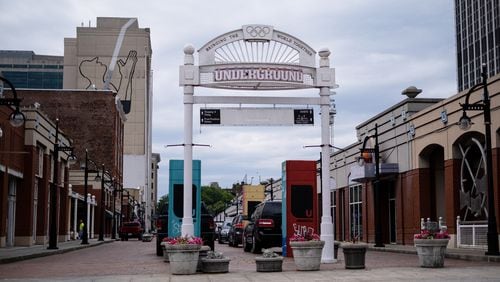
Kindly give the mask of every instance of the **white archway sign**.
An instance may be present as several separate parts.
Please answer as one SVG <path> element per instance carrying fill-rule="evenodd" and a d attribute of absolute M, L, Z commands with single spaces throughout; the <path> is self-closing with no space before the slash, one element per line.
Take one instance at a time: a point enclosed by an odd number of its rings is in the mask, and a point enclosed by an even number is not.
<path fill-rule="evenodd" d="M 330 101 L 331 89 L 336 88 L 334 68 L 330 68 L 329 56 L 331 51 L 324 49 L 319 50 L 319 68 L 315 65 L 316 51 L 299 39 L 286 33 L 279 31 L 268 25 L 245 25 L 241 28 L 221 35 L 208 42 L 198 50 L 199 66 L 194 65 L 194 48 L 191 44 L 184 47 L 184 65 L 180 66 L 179 84 L 184 88 L 184 206 L 181 232 L 183 236 L 195 234 L 191 210 L 192 192 L 193 104 L 252 104 L 319 105 L 321 114 L 321 151 L 323 156 L 330 156 Z M 319 97 L 294 97 L 230 96 L 194 96 L 194 90 L 196 86 L 238 90 L 283 90 L 319 88 Z M 331 193 L 322 193 L 321 239 L 325 241 L 322 257 L 322 263 L 335 263 L 333 224 L 330 209 Z M 322 173 L 321 187 L 330 187 L 329 158 L 324 157 L 321 164 Z"/>

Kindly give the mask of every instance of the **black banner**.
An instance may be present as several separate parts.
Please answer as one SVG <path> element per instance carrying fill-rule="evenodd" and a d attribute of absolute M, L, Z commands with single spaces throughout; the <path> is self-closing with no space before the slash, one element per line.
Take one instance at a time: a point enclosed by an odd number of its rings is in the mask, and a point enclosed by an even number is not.
<path fill-rule="evenodd" d="M 220 111 L 220 109 L 200 109 L 200 124 L 210 125 L 215 124 L 221 124 Z"/>
<path fill-rule="evenodd" d="M 314 123 L 314 116 L 313 109 L 294 109 L 294 124 L 299 125 L 313 125 Z"/>

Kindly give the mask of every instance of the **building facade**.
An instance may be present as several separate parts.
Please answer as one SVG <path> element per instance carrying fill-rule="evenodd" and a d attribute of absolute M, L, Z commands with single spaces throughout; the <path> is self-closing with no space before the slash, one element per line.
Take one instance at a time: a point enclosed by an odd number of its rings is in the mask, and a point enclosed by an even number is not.
<path fill-rule="evenodd" d="M 128 204 L 123 197 L 123 134 L 126 117 L 123 111 L 121 102 L 113 91 L 85 90 L 18 90 L 18 95 L 23 98 L 22 105 L 35 105 L 52 120 L 59 119 L 59 128 L 71 137 L 73 141 L 74 153 L 78 159 L 78 163 L 70 166 L 67 184 L 72 184 L 66 193 L 71 200 L 66 204 L 68 205 L 65 230 L 60 231 L 60 240 L 66 240 L 70 238 L 71 234 L 76 235 L 77 223 L 88 210 L 87 223 L 89 238 L 94 238 L 95 234 L 100 232 L 101 220 L 105 221 L 104 228 L 107 235 L 112 234 L 113 222 L 117 228 L 126 216 L 122 216 L 121 207 Z M 86 150 L 88 162 L 87 195 L 88 208 L 84 207 L 82 203 L 85 196 L 85 180 L 82 165 L 85 161 Z M 105 183 L 100 180 L 94 181 L 97 174 L 105 178 Z M 103 164 L 107 173 L 103 176 L 102 171 Z M 104 193 L 100 192 L 104 184 Z"/>
<path fill-rule="evenodd" d="M 455 17 L 456 33 L 458 84 L 458 90 L 462 91 L 469 88 L 481 80 L 481 66 L 483 63 L 487 65 L 488 77 L 492 77 L 500 72 L 500 2 L 497 0 L 455 0 Z"/>
<path fill-rule="evenodd" d="M 335 239 L 349 241 L 356 237 L 365 242 L 375 242 L 375 216 L 379 213 L 381 218 L 382 240 L 384 244 L 413 244 L 413 235 L 419 233 L 421 218 L 437 221 L 441 218 L 451 235 L 450 247 L 469 247 L 486 248 L 486 229 L 485 225 L 488 215 L 485 155 L 485 133 L 482 111 L 467 111 L 473 122 L 472 128 L 466 131 L 461 130 L 457 124 L 463 112 L 460 104 L 465 102 L 465 92 L 461 92 L 445 100 L 437 99 L 408 98 L 361 124 L 356 129 L 359 141 L 332 154 L 330 167 L 331 175 L 336 185 L 331 192 L 333 196 L 332 209 L 335 220 Z M 500 74 L 489 80 L 488 88 L 491 100 L 492 132 L 492 147 L 495 209 L 497 222 L 500 206 Z M 375 148 L 375 127 L 377 127 L 378 144 L 380 149 L 380 207 L 377 211 L 374 207 L 374 155 L 370 153 L 361 155 L 360 151 L 367 136 L 366 148 Z M 470 104 L 482 100 L 484 90 L 480 89 L 473 92 L 470 97 Z M 473 239 L 470 227 L 475 229 Z"/>
<path fill-rule="evenodd" d="M 2 194 L 0 204 L 0 247 L 29 246 L 36 244 L 47 244 L 49 239 L 50 209 L 51 205 L 56 205 L 56 221 L 58 238 L 65 237 L 70 231 L 67 223 L 68 215 L 68 193 L 69 183 L 68 160 L 69 152 L 60 152 L 58 161 L 54 164 L 55 123 L 35 106 L 20 108 L 26 119 L 24 126 L 17 128 L 13 128 L 7 123 L 6 107 L 0 107 L 0 124 L 3 132 L 0 142 L 0 180 L 0 190 Z M 59 134 L 60 144 L 68 147 L 71 143 L 66 134 L 62 130 Z M 57 189 L 56 202 L 51 202 L 51 187 L 54 183 Z M 54 182 L 54 169 L 55 165 L 59 166 L 57 183 Z"/>
<path fill-rule="evenodd" d="M 140 201 L 145 203 L 146 230 L 150 230 L 153 208 L 150 195 L 152 190 L 151 168 L 152 160 L 152 83 L 151 60 L 152 53 L 149 28 L 140 28 L 136 18 L 113 18 L 99 17 L 95 27 L 77 27 L 76 38 L 65 38 L 64 59 L 64 77 L 63 88 L 68 89 L 108 89 L 116 92 L 122 101 L 127 117 L 124 132 L 124 175 L 123 184 L 126 189 L 140 189 L 144 198 Z"/>
<path fill-rule="evenodd" d="M 18 88 L 49 89 L 61 89 L 63 85 L 63 56 L 38 55 L 31 51 L 0 50 L 0 73 Z"/>
<path fill-rule="evenodd" d="M 158 175 L 159 163 L 161 162 L 161 158 L 160 154 L 156 153 L 152 153 L 151 176 L 151 183 L 152 183 L 151 187 L 152 187 L 150 195 L 151 201 L 151 206 L 152 214 L 156 214 L 158 199 Z"/>

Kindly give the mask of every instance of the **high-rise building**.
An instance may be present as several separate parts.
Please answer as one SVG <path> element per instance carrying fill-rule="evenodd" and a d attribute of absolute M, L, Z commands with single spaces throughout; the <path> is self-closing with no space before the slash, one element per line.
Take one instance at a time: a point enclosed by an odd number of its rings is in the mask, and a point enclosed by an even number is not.
<path fill-rule="evenodd" d="M 61 56 L 38 55 L 31 51 L 4 50 L 0 50 L 0 73 L 7 79 L 17 88 L 48 89 L 61 89 L 63 82 L 63 57 Z"/>
<path fill-rule="evenodd" d="M 108 89 L 117 92 L 127 114 L 124 128 L 123 189 L 139 189 L 143 196 L 140 200 L 145 212 L 145 228 L 148 232 L 151 227 L 151 216 L 153 209 L 151 196 L 152 150 L 152 86 L 151 57 L 152 53 L 149 28 L 140 28 L 136 18 L 120 18 L 98 17 L 96 26 L 85 26 L 77 27 L 76 38 L 64 38 L 64 73 L 63 88 L 68 89 Z"/>
<path fill-rule="evenodd" d="M 487 65 L 488 77 L 491 77 L 500 72 L 500 0 L 455 0 L 455 11 L 457 58 L 458 84 L 458 90 L 462 91 L 467 89 L 481 81 L 481 66 L 484 62 Z"/>

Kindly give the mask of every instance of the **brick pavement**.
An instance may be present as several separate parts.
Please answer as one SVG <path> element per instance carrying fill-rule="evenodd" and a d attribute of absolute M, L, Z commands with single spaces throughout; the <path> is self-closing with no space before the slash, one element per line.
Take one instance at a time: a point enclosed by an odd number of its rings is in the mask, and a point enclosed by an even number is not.
<path fill-rule="evenodd" d="M 244 253 L 241 247 L 237 248 L 216 244 L 216 249 L 232 259 L 230 265 L 230 272 L 225 274 L 201 274 L 185 276 L 169 275 L 169 263 L 164 263 L 162 258 L 155 255 L 155 242 L 138 242 L 134 240 L 124 242 L 118 241 L 108 244 L 96 245 L 92 248 L 88 248 L 66 253 L 0 265 L 0 280 L 5 281 L 52 281 L 56 279 L 63 281 L 211 281 L 295 281 L 303 280 L 318 281 L 331 281 L 335 280 L 356 281 L 370 280 L 381 281 L 399 281 L 403 280 L 418 281 L 440 281 L 444 280 L 479 281 L 500 281 L 500 263 L 495 262 L 471 261 L 447 258 L 443 269 L 425 269 L 418 267 L 418 259 L 416 255 L 411 253 L 411 249 L 406 249 L 407 253 L 384 252 L 369 250 L 366 257 L 366 270 L 345 270 L 341 250 L 337 263 L 321 265 L 320 271 L 308 272 L 300 272 L 295 270 L 293 259 L 285 258 L 282 273 L 257 273 L 255 269 L 254 254 Z M 0 250 L 0 259 L 2 254 Z"/>

